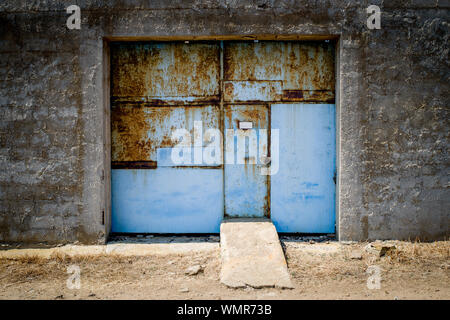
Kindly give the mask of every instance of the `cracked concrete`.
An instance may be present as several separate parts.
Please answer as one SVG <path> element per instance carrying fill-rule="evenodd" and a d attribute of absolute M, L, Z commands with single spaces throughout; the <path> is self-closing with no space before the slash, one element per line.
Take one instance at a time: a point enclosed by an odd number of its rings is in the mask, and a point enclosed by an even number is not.
<path fill-rule="evenodd" d="M 221 282 L 229 287 L 238 288 L 249 286 L 255 288 L 273 287 L 280 288 L 294 288 L 289 275 L 286 262 L 275 227 L 269 219 L 241 219 L 235 218 L 226 220 L 221 225 L 221 249 L 222 267 L 220 276 Z"/>

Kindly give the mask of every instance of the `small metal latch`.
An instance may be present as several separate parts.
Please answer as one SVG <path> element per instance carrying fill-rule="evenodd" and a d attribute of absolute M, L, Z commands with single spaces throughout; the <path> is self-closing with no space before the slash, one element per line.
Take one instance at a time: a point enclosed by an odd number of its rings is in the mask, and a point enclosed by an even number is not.
<path fill-rule="evenodd" d="M 239 124 L 239 129 L 252 129 L 252 122 L 240 121 Z"/>
<path fill-rule="evenodd" d="M 260 160 L 261 164 L 266 166 L 270 165 L 271 162 L 271 158 L 270 157 L 262 156 L 261 155 Z"/>

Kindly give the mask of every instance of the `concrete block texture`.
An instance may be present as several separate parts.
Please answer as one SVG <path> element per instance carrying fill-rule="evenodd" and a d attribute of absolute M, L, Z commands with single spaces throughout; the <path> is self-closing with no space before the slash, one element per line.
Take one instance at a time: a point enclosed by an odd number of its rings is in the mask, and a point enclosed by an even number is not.
<path fill-rule="evenodd" d="M 316 0 L 295 1 L 250 0 L 128 1 L 80 0 L 75 3 L 81 7 L 81 30 L 69 30 L 66 26 L 66 8 L 74 1 L 29 1 L 5 0 L 0 5 L 0 241 L 40 243 L 104 243 L 108 234 L 108 170 L 107 155 L 109 146 L 107 131 L 108 121 L 105 105 L 105 90 L 104 39 L 149 39 L 156 37 L 176 38 L 209 37 L 267 37 L 275 39 L 281 36 L 334 36 L 337 40 L 336 96 L 338 137 L 337 216 L 337 232 L 340 240 L 393 239 L 440 239 L 449 236 L 450 202 L 448 149 L 449 143 L 449 1 L 380 1 Z M 366 25 L 367 15 L 366 8 L 372 4 L 379 5 L 381 10 L 381 29 L 369 30 Z"/>

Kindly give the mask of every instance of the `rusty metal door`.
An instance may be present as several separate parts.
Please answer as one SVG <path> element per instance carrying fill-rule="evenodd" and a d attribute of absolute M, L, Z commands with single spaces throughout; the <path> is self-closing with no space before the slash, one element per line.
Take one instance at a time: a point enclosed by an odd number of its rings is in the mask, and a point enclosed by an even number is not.
<path fill-rule="evenodd" d="M 278 42 L 272 41 L 250 42 L 237 42 L 224 43 L 224 82 L 225 128 L 237 128 L 241 122 L 247 122 L 246 127 L 262 128 L 267 129 L 266 135 L 257 135 L 259 149 L 257 160 L 254 165 L 248 165 L 254 159 L 246 153 L 244 166 L 225 165 L 225 214 L 232 216 L 270 216 L 279 232 L 295 232 L 316 233 L 335 232 L 335 159 L 334 44 L 327 42 Z M 226 141 L 233 137 L 227 134 Z"/>
<path fill-rule="evenodd" d="M 227 42 L 118 43 L 111 46 L 112 84 L 112 232 L 136 232 L 185 233 L 218 232 L 222 217 L 271 217 L 279 232 L 334 232 L 335 162 L 334 45 L 326 42 L 231 41 Z"/>
<path fill-rule="evenodd" d="M 269 175 L 261 175 L 261 170 L 265 165 L 263 159 L 268 156 L 268 140 L 269 114 L 267 105 L 234 105 L 230 104 L 225 106 L 224 110 L 225 114 L 225 128 L 230 134 L 226 134 L 227 157 L 224 168 L 225 190 L 225 212 L 228 217 L 259 217 L 268 216 L 269 210 L 268 203 L 269 181 Z M 227 95 L 225 95 L 227 103 L 233 102 L 232 100 L 228 101 Z"/>
<path fill-rule="evenodd" d="M 218 43 L 198 43 L 187 45 L 181 42 L 168 43 L 114 43 L 111 48 L 112 86 L 112 110 L 111 114 L 112 132 L 112 232 L 187 233 L 218 232 L 223 213 L 223 171 L 221 161 L 207 161 L 203 157 L 207 150 L 207 144 L 203 138 L 208 129 L 221 128 L 219 75 L 220 77 L 220 47 Z M 221 158 L 221 148 L 216 157 Z"/>

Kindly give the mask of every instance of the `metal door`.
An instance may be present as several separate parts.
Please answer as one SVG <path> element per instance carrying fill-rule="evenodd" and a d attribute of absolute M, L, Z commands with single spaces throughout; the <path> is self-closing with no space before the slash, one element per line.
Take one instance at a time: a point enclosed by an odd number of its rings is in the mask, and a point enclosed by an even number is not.
<path fill-rule="evenodd" d="M 253 126 L 268 128 L 267 151 L 259 156 L 267 156 L 270 175 L 264 176 L 262 171 L 254 165 L 251 169 L 225 165 L 225 213 L 234 216 L 270 216 L 279 232 L 299 232 L 312 233 L 335 232 L 335 160 L 334 45 L 328 42 L 286 42 L 262 41 L 260 42 L 226 42 L 224 49 L 224 102 L 231 104 L 225 108 L 225 128 L 237 127 L 240 121 L 253 121 Z M 258 162 L 257 166 L 265 165 Z"/>
<path fill-rule="evenodd" d="M 268 216 L 269 209 L 268 204 L 268 191 L 269 177 L 266 175 L 261 175 L 261 168 L 266 165 L 262 161 L 267 154 L 268 146 L 268 136 L 267 131 L 269 124 L 268 106 L 264 105 L 227 105 L 224 110 L 225 112 L 225 127 L 230 134 L 226 134 L 225 138 L 226 150 L 226 160 L 224 169 L 225 189 L 225 212 L 227 216 L 234 217 L 259 217 Z"/>
<path fill-rule="evenodd" d="M 271 120 L 273 128 L 279 128 L 279 171 L 271 177 L 271 207 L 272 219 L 279 232 L 326 233 L 334 233 L 335 228 L 335 104 L 274 104 L 272 108 Z"/>
<path fill-rule="evenodd" d="M 216 43 L 199 43 L 188 45 L 181 43 L 129 43 L 111 45 L 112 76 L 112 232 L 189 233 L 218 232 L 223 213 L 223 171 L 221 163 L 205 162 L 203 158 L 207 145 L 203 137 L 208 129 L 220 128 L 219 84 L 220 64 L 220 46 Z M 183 162 L 173 161 L 172 154 L 182 155 Z M 175 130 L 182 130 L 180 137 L 173 136 Z M 187 147 L 176 149 L 178 144 Z"/>
<path fill-rule="evenodd" d="M 115 43 L 111 50 L 112 84 L 112 232 L 136 232 L 185 233 L 218 232 L 221 219 L 224 215 L 232 217 L 271 217 L 279 232 L 334 232 L 335 160 L 334 44 L 325 42 L 284 42 L 268 41 L 254 42 L 232 41 L 228 42 L 162 43 Z M 182 132 L 174 138 L 173 133 L 178 130 Z"/>

